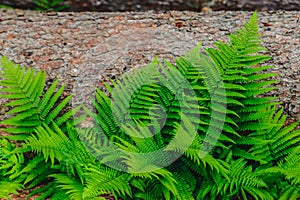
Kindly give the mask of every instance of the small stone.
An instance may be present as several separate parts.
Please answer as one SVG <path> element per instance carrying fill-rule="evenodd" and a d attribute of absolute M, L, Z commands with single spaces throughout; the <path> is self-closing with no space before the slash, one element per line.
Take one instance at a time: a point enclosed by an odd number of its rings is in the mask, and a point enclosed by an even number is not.
<path fill-rule="evenodd" d="M 73 77 L 74 77 L 78 76 L 79 72 L 79 70 L 75 68 L 74 67 L 71 71 L 70 75 Z"/>
<path fill-rule="evenodd" d="M 208 7 L 203 7 L 201 10 L 201 12 L 207 13 L 208 12 L 212 12 L 212 9 Z"/>

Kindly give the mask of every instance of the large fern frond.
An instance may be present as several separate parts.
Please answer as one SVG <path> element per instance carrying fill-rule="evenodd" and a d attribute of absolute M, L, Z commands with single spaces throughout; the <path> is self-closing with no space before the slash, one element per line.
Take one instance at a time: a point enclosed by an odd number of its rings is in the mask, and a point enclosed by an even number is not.
<path fill-rule="evenodd" d="M 213 197 L 219 196 L 225 199 L 230 199 L 236 197 L 244 199 L 248 199 L 249 195 L 256 199 L 275 199 L 267 190 L 267 186 L 268 187 L 261 177 L 261 173 L 255 173 L 251 166 L 247 166 L 245 161 L 243 159 L 239 159 L 232 162 L 230 168 L 228 175 L 228 179 L 224 179 L 216 174 L 214 175 L 212 180 L 208 179 L 203 181 L 198 192 L 198 199 L 205 199 Z M 209 183 L 210 187 L 207 187 Z"/>
<path fill-rule="evenodd" d="M 240 93 L 240 96 L 248 97 L 247 99 L 236 96 L 235 97 L 243 106 L 241 107 L 232 107 L 229 103 L 229 108 L 232 108 L 241 118 L 245 115 L 249 114 L 250 110 L 246 113 L 238 110 L 242 108 L 249 109 L 254 106 L 259 104 L 259 102 L 255 102 L 256 95 L 260 94 L 272 89 L 270 86 L 275 81 L 268 81 L 265 79 L 277 75 L 273 73 L 267 73 L 259 74 L 264 70 L 271 67 L 265 67 L 255 66 L 271 58 L 267 56 L 258 53 L 265 50 L 261 44 L 261 37 L 258 31 L 257 14 L 255 13 L 247 23 L 246 23 L 244 28 L 240 29 L 236 33 L 229 36 L 230 40 L 229 44 L 222 42 L 216 42 L 215 44 L 218 50 L 211 48 L 207 49 L 207 52 L 217 66 L 222 69 L 223 73 L 222 76 L 224 84 L 236 84 L 245 89 L 241 90 L 241 88 L 225 87 L 227 88 L 226 92 L 232 90 Z M 234 70 L 237 72 L 234 79 L 231 75 Z M 267 109 L 269 104 L 264 104 Z M 248 121 L 253 121 L 253 119 L 249 119 Z M 252 104 L 247 103 L 249 100 Z M 261 119 L 258 116 L 257 119 Z M 235 119 L 239 121 L 239 118 Z"/>
<path fill-rule="evenodd" d="M 116 196 L 124 196 L 128 195 L 131 196 L 132 194 L 130 186 L 128 183 L 131 179 L 132 175 L 112 169 L 102 165 L 90 165 L 87 170 L 86 175 L 85 173 L 86 181 L 86 186 L 83 193 L 83 198 L 94 198 L 100 195 L 113 193 Z"/>
<path fill-rule="evenodd" d="M 26 141 L 26 145 L 30 147 L 34 152 L 43 154 L 46 162 L 49 158 L 52 164 L 54 164 L 56 160 L 62 163 L 78 165 L 78 166 L 86 164 L 93 160 L 92 156 L 86 150 L 80 140 L 75 128 L 67 124 L 68 129 L 68 135 L 64 134 L 62 130 L 58 126 L 58 125 L 53 122 L 52 124 L 53 130 L 47 124 L 43 124 L 43 126 L 36 128 L 36 134 L 29 137 Z"/>
<path fill-rule="evenodd" d="M 58 81 L 55 81 L 49 88 L 43 96 L 46 74 L 47 73 L 40 71 L 37 72 L 31 68 L 27 70 L 25 67 L 21 67 L 4 57 L 2 57 L 0 64 L 1 71 L 0 76 L 1 79 L 0 84 L 0 97 L 10 100 L 5 106 L 14 107 L 6 113 L 11 116 L 7 119 L 3 120 L 1 124 L 13 126 L 5 129 L 6 132 L 15 133 L 33 133 L 35 128 L 39 126 L 43 123 L 49 124 L 55 119 L 60 125 L 72 117 L 70 114 L 59 117 L 59 114 L 65 109 L 68 102 L 70 101 L 71 95 L 60 101 L 64 89 L 64 85 L 55 92 Z"/>
<path fill-rule="evenodd" d="M 49 176 L 55 178 L 55 181 L 57 185 L 57 188 L 59 188 L 63 191 L 65 192 L 66 196 L 70 198 L 70 199 L 74 199 L 79 200 L 83 199 L 83 194 L 84 186 L 77 180 L 68 176 L 65 174 L 53 174 Z"/>
<path fill-rule="evenodd" d="M 295 199 L 299 198 L 300 192 L 300 149 L 299 145 L 296 147 L 292 149 L 294 150 L 283 158 L 285 159 L 280 160 L 274 167 L 268 168 L 262 171 L 263 173 L 267 173 L 276 174 L 278 178 L 279 178 L 285 181 L 279 182 L 275 181 L 274 184 L 278 186 L 278 187 L 282 189 L 278 192 L 278 196 L 280 200 L 287 199 Z M 280 175 L 277 174 L 279 173 Z"/>
<path fill-rule="evenodd" d="M 246 152 L 251 148 L 251 144 L 246 145 L 238 142 L 243 141 L 253 133 L 257 131 L 266 131 L 273 128 L 275 124 L 269 123 L 264 123 L 263 119 L 271 113 L 264 112 L 279 103 L 274 101 L 277 97 L 262 97 L 261 95 L 275 88 L 271 85 L 277 81 L 275 80 L 269 80 L 269 78 L 277 75 L 266 71 L 268 69 L 273 67 L 269 66 L 260 66 L 261 63 L 269 59 L 270 57 L 260 53 L 266 49 L 262 45 L 261 35 L 258 32 L 257 13 L 254 13 L 250 20 L 245 24 L 244 28 L 239 29 L 236 33 L 230 34 L 229 38 L 230 40 L 228 44 L 220 41 L 215 43 L 217 49 L 209 48 L 206 51 L 220 71 L 226 92 L 227 96 L 227 109 L 233 112 L 228 114 L 235 123 L 237 125 L 232 127 L 233 129 L 239 135 L 230 134 L 224 130 L 223 133 L 238 144 L 231 146 L 240 150 L 232 152 Z M 254 159 L 250 156 L 247 156 L 246 159 Z M 238 153 L 237 156 L 243 156 Z M 243 136 L 241 139 L 238 135 Z"/>
<path fill-rule="evenodd" d="M 20 183 L 8 181 L 2 180 L 0 182 L 0 198 L 4 198 L 7 199 L 11 198 L 10 194 L 18 194 L 18 190 L 21 190 L 22 189 L 22 185 Z"/>
<path fill-rule="evenodd" d="M 251 145 L 253 145 L 250 151 L 251 154 L 261 159 L 266 163 L 272 163 L 275 165 L 285 160 L 288 155 L 294 152 L 296 148 L 300 145 L 300 134 L 299 130 L 294 130 L 298 124 L 297 122 L 285 126 L 286 122 L 286 116 L 283 115 L 283 107 L 277 111 L 276 107 L 272 107 L 262 112 L 267 113 L 272 112 L 268 116 L 260 120 L 261 123 L 270 124 L 276 125 L 266 130 L 258 130 L 249 135 L 250 138 L 255 138 L 258 140 Z"/>

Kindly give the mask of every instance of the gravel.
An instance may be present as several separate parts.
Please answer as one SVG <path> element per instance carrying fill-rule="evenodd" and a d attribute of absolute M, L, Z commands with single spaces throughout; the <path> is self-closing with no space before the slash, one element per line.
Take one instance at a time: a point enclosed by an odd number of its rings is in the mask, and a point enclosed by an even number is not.
<path fill-rule="evenodd" d="M 176 56 L 183 55 L 200 41 L 203 41 L 203 48 L 211 47 L 213 41 L 225 39 L 229 32 L 236 30 L 244 24 L 252 14 L 251 12 L 218 12 L 204 13 L 173 11 L 158 13 L 150 11 L 141 13 L 137 12 L 109 13 L 89 12 L 75 13 L 71 12 L 63 13 L 42 13 L 30 11 L 1 9 L 0 14 L 0 55 L 4 55 L 15 62 L 24 65 L 47 71 L 48 85 L 58 78 L 62 84 L 66 84 L 66 95 L 75 92 L 74 105 L 84 101 L 89 101 L 89 97 L 95 86 L 103 87 L 103 82 L 113 79 L 132 69 L 146 65 L 156 56 L 161 60 L 165 58 L 173 61 Z M 300 11 L 277 11 L 275 12 L 259 12 L 260 31 L 263 36 L 264 44 L 272 58 L 267 64 L 276 66 L 271 70 L 279 74 L 277 88 L 271 95 L 279 95 L 281 101 L 290 120 L 298 119 L 300 115 L 300 86 L 299 82 L 300 68 L 300 41 L 299 37 L 300 31 Z M 5 110 L 0 103 L 0 120 Z"/>

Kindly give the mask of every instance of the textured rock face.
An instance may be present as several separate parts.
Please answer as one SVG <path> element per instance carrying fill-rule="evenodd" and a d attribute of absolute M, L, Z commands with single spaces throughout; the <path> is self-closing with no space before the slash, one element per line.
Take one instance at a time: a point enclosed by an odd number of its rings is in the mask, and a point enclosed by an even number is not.
<path fill-rule="evenodd" d="M 206 8 L 210 7 L 214 10 L 247 10 L 251 11 L 256 10 L 264 11 L 269 10 L 300 10 L 300 1 L 298 0 L 231 0 L 142 0 L 144 1 L 136 0 L 65 0 L 64 2 L 70 7 L 65 11 L 141 11 L 154 10 L 158 11 L 175 10 L 208 11 L 211 10 Z M 28 8 L 33 9 L 35 8 L 34 0 L 0 0 L 0 4 L 8 5 L 19 8 L 28 9 Z"/>
<path fill-rule="evenodd" d="M 152 12 L 138 13 L 41 13 L 29 11 L 13 10 L 0 10 L 0 55 L 4 55 L 19 64 L 47 70 L 48 84 L 57 78 L 67 85 L 66 93 L 74 92 L 78 97 L 78 102 L 87 100 L 92 92 L 94 85 L 102 87 L 102 82 L 115 77 L 132 69 L 148 64 L 157 55 L 161 61 L 165 57 L 173 62 L 175 56 L 182 55 L 202 40 L 204 47 L 212 47 L 212 42 L 219 39 L 224 40 L 229 33 L 240 27 L 248 20 L 252 13 L 248 12 L 214 12 L 209 14 L 189 12 L 176 12 L 156 13 Z M 259 17 L 261 32 L 263 36 L 264 44 L 272 58 L 266 65 L 275 65 L 274 72 L 278 73 L 280 82 L 276 85 L 278 89 L 269 95 L 279 95 L 286 112 L 292 120 L 300 117 L 300 36 L 300 12 L 259 12 Z"/>

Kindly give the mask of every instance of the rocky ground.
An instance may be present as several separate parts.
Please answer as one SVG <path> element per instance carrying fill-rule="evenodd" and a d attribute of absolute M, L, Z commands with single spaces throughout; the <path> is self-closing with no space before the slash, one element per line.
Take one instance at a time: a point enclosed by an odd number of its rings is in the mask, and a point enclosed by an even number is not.
<path fill-rule="evenodd" d="M 47 70 L 48 85 L 57 78 L 68 86 L 65 94 L 75 93 L 74 104 L 84 101 L 88 101 L 93 89 L 93 85 L 102 86 L 102 82 L 115 77 L 131 69 L 147 64 L 157 55 L 160 59 L 165 58 L 173 60 L 175 56 L 182 55 L 202 40 L 204 48 L 211 47 L 213 41 L 220 39 L 224 40 L 229 33 L 242 26 L 252 14 L 251 12 L 215 12 L 207 14 L 203 13 L 173 11 L 161 13 L 150 12 L 136 13 L 95 13 L 91 12 L 79 13 L 42 13 L 19 10 L 0 10 L 0 55 L 5 55 L 15 62 L 24 65 Z M 275 95 L 279 95 L 287 114 L 294 120 L 300 117 L 300 65 L 299 61 L 300 53 L 300 42 L 299 37 L 300 31 L 299 12 L 276 11 L 278 12 L 262 12 L 258 14 L 265 47 L 273 58 L 265 64 L 271 64 L 275 66 L 273 71 L 279 74 L 277 88 Z"/>

